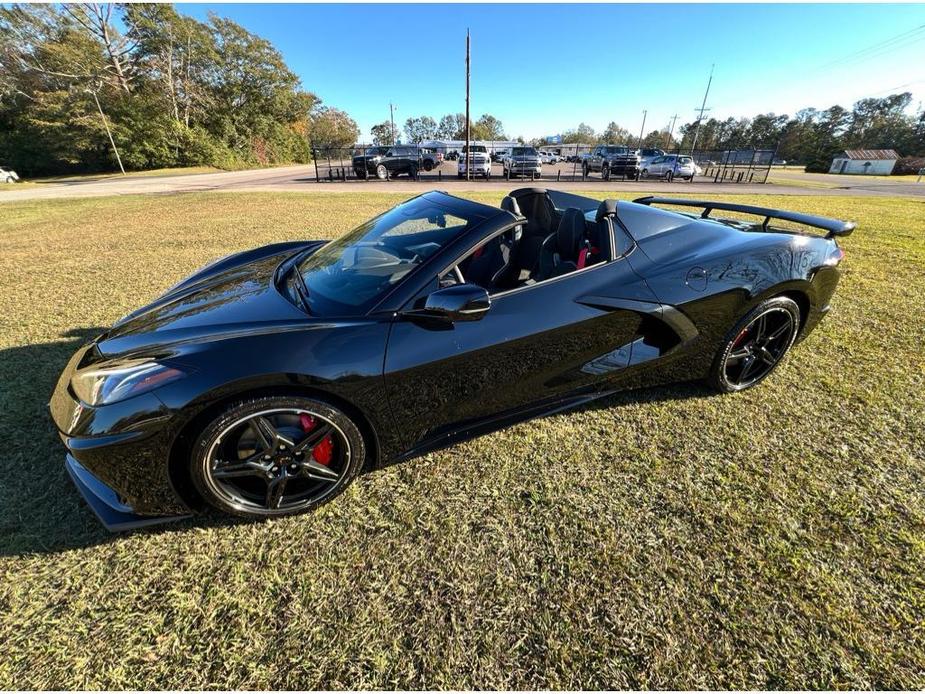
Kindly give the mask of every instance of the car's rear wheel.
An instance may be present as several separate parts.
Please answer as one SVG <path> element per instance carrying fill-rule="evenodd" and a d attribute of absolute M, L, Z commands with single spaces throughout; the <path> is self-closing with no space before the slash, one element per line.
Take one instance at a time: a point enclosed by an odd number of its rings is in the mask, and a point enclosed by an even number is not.
<path fill-rule="evenodd" d="M 740 320 L 727 335 L 715 358 L 708 381 L 721 392 L 732 392 L 744 390 L 755 385 L 768 376 L 778 365 L 792 346 L 798 333 L 800 322 L 800 309 L 794 301 L 787 297 L 775 297 L 761 303 Z"/>
<path fill-rule="evenodd" d="M 648 169 L 643 169 L 640 174 L 639 176 L 640 180 L 642 178 L 647 178 L 648 176 Z"/>
<path fill-rule="evenodd" d="M 582 167 L 582 173 L 583 177 L 587 178 L 589 174 L 589 166 L 585 163 Z"/>
<path fill-rule="evenodd" d="M 608 181 L 610 177 L 610 170 L 609 165 L 605 164 L 602 167 L 601 172 L 603 180 Z"/>
<path fill-rule="evenodd" d="M 669 170 L 670 171 L 667 171 L 665 175 L 665 179 L 667 183 L 671 183 L 673 179 L 673 172 Z"/>
<path fill-rule="evenodd" d="M 383 164 L 379 164 L 376 168 L 376 174 L 378 179 L 382 180 L 386 180 L 388 177 L 388 171 L 387 167 Z"/>
<path fill-rule="evenodd" d="M 433 165 L 432 161 L 428 160 L 424 160 L 423 166 L 424 170 L 428 172 L 432 170 L 433 169 Z"/>
<path fill-rule="evenodd" d="M 362 468 L 366 454 L 363 437 L 357 425 L 344 413 L 330 404 L 313 398 L 286 395 L 245 399 L 230 406 L 207 425 L 194 444 L 191 457 L 191 479 L 206 503 L 223 512 L 246 517 L 272 517 L 305 512 L 327 502 L 346 488 Z"/>

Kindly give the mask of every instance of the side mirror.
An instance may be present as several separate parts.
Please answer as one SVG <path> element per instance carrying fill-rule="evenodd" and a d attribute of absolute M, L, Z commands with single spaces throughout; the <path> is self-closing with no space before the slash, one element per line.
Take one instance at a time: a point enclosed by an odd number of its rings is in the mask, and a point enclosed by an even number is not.
<path fill-rule="evenodd" d="M 491 302 L 487 290 L 476 285 L 470 284 L 460 284 L 435 291 L 426 297 L 424 307 L 405 313 L 411 317 L 426 318 L 450 322 L 480 320 L 490 308 Z"/>

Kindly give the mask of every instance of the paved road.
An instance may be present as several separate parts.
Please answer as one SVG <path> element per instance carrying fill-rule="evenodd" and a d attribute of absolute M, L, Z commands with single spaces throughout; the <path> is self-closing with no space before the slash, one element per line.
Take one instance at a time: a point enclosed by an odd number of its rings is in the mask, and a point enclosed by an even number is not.
<path fill-rule="evenodd" d="M 507 190 L 530 182 L 507 181 L 499 176 L 487 181 L 459 181 L 453 174 L 452 163 L 447 163 L 448 174 L 438 179 L 436 173 L 422 174 L 420 181 L 412 181 L 403 177 L 390 181 L 316 182 L 314 165 L 308 165 L 230 172 L 160 176 L 138 176 L 99 178 L 77 178 L 27 186 L 0 189 L 0 202 L 7 201 L 142 194 L 157 194 L 210 191 L 277 191 L 351 193 L 362 191 L 417 192 L 435 188 L 448 191 L 493 190 Z M 800 183 L 813 182 L 819 185 L 819 177 L 792 171 L 776 170 L 773 175 L 779 180 L 786 178 L 794 181 L 794 185 L 776 183 L 760 185 L 715 184 L 707 181 L 691 183 L 679 182 L 668 184 L 655 180 L 640 182 L 603 181 L 597 177 L 584 182 L 567 180 L 572 165 L 564 165 L 562 180 L 558 184 L 553 180 L 546 180 L 536 184 L 580 190 L 647 191 L 662 193 L 701 193 L 705 195 L 754 194 L 897 196 L 925 197 L 925 183 L 897 182 L 875 179 L 865 181 L 863 177 L 834 175 L 825 178 L 824 183 L 835 187 L 801 187 Z"/>
<path fill-rule="evenodd" d="M 823 174 L 809 174 L 798 170 L 774 169 L 771 175 L 778 182 L 784 181 L 791 182 L 797 185 L 802 184 L 829 187 L 833 188 L 843 195 L 846 190 L 854 194 L 871 194 L 925 197 L 925 176 L 922 182 L 916 184 L 915 179 L 904 178 L 893 180 L 855 175 Z"/>

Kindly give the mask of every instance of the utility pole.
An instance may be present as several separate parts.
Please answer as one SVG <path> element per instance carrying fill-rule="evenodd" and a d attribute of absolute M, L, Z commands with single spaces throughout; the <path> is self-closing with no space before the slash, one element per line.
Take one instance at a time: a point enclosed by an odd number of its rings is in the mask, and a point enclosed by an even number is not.
<path fill-rule="evenodd" d="M 678 118 L 678 114 L 672 115 L 671 123 L 666 140 L 665 146 L 665 150 L 669 149 L 673 132 L 677 118 Z"/>
<path fill-rule="evenodd" d="M 641 149 L 642 146 L 644 131 L 647 114 L 647 110 L 643 110 L 643 117 L 639 140 L 638 145 Z"/>
<path fill-rule="evenodd" d="M 89 89 L 85 89 L 85 91 L 92 94 L 93 96 L 108 136 L 122 174 L 125 175 L 125 171 L 118 150 L 116 146 L 106 118 L 101 107 L 96 91 Z"/>
<path fill-rule="evenodd" d="M 390 102 L 390 121 L 391 125 L 392 145 L 397 145 L 396 134 L 394 119 L 394 110 L 398 108 Z"/>
<path fill-rule="evenodd" d="M 711 67 L 710 75 L 701 107 L 693 140 L 691 150 L 691 155 L 693 155 L 697 142 L 699 134 L 699 130 L 701 125 L 704 113 L 706 109 L 706 104 L 712 80 L 713 72 L 715 67 L 714 63 Z"/>
<path fill-rule="evenodd" d="M 471 162 L 470 141 L 471 137 L 470 114 L 470 63 L 471 59 L 470 48 L 470 33 L 467 27 L 466 46 L 466 151 L 466 181 L 471 180 Z"/>

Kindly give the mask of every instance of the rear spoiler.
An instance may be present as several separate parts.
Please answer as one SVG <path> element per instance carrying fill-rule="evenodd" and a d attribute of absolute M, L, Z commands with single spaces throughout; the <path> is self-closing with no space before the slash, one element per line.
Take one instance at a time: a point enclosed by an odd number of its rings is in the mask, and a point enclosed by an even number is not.
<path fill-rule="evenodd" d="M 761 226 L 762 230 L 767 230 L 771 219 L 778 219 L 806 225 L 825 230 L 827 239 L 837 236 L 848 236 L 856 228 L 856 223 L 843 221 L 825 217 L 800 213 L 740 204 L 651 196 L 646 196 L 633 201 L 643 205 L 666 204 L 699 208 L 704 208 L 700 218 L 708 218 L 713 209 L 751 214 L 766 217 Z"/>

